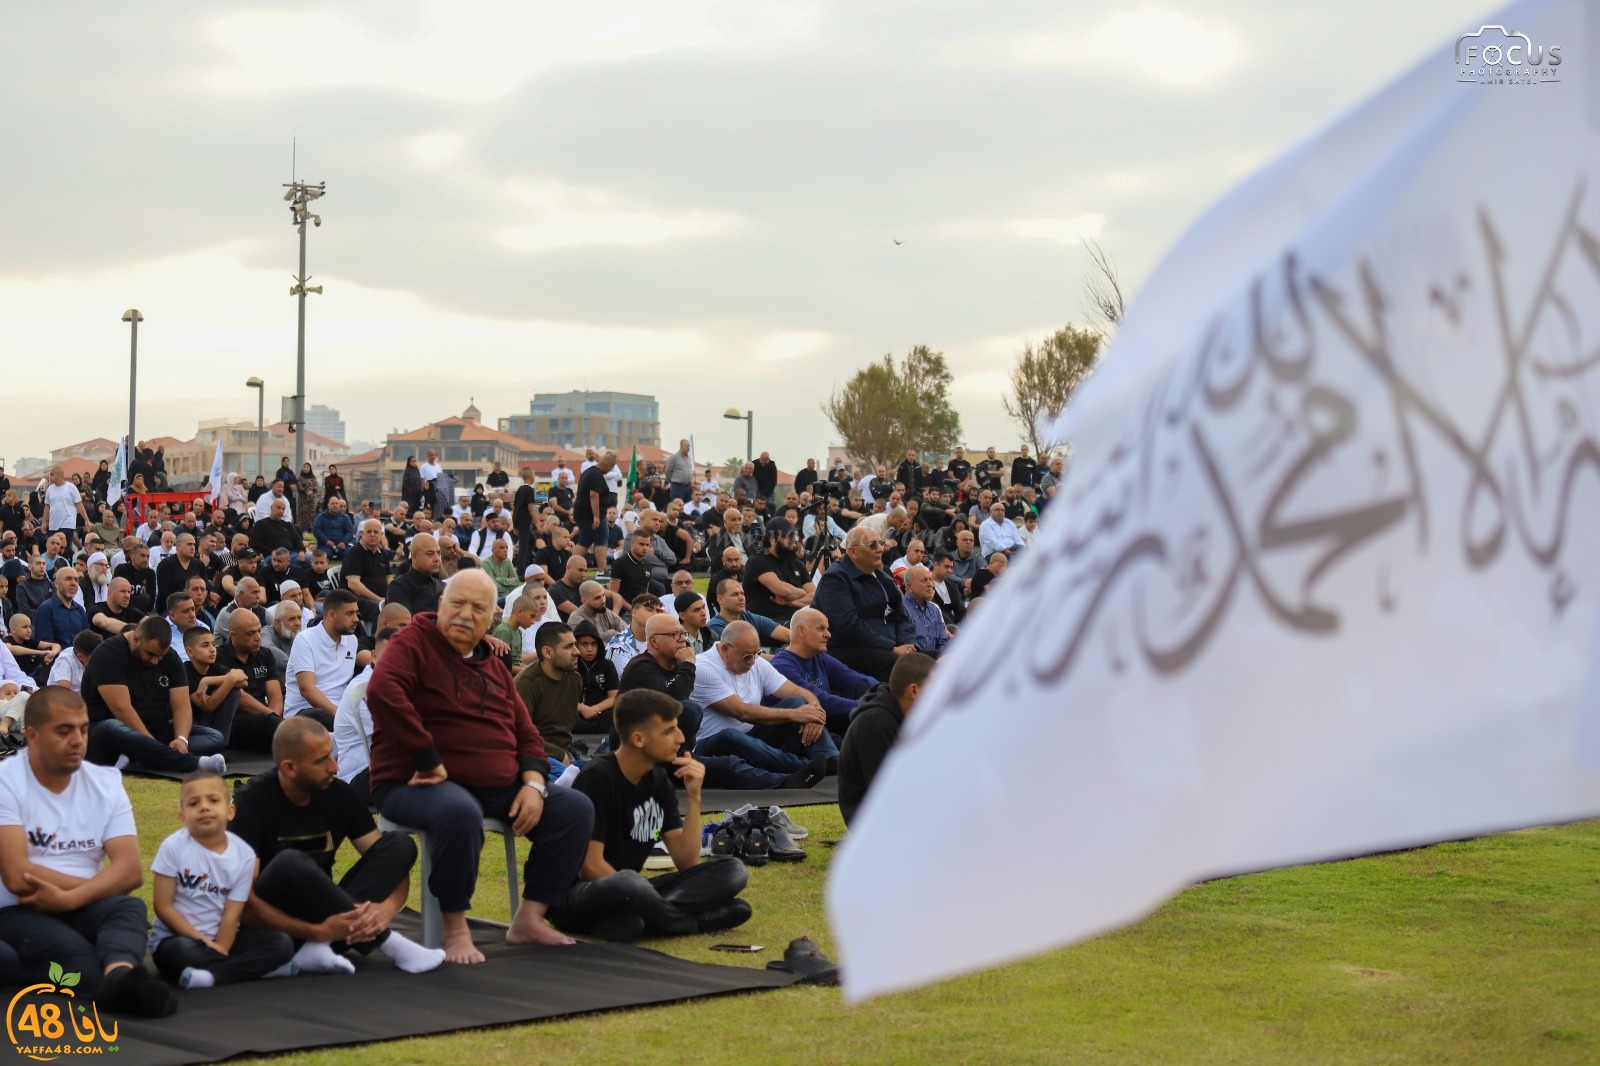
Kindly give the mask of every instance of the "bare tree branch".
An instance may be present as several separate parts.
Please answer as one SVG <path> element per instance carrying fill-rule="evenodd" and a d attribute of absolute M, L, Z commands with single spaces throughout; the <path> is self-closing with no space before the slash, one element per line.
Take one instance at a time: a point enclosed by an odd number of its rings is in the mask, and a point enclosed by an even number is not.
<path fill-rule="evenodd" d="M 1091 319 L 1099 324 L 1100 332 L 1108 335 L 1117 329 L 1125 315 L 1125 299 L 1114 262 L 1094 240 L 1084 239 L 1083 244 L 1090 257 L 1092 269 L 1085 279 L 1083 289 L 1086 311 Z"/>

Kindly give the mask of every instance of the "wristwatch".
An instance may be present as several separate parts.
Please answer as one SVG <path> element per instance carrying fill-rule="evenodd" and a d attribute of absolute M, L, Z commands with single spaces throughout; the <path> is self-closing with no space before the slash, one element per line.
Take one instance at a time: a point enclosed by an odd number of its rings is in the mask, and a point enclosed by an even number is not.
<path fill-rule="evenodd" d="M 524 786 L 536 790 L 541 797 L 547 799 L 548 797 L 548 788 L 545 782 L 540 777 L 533 780 L 523 782 Z"/>

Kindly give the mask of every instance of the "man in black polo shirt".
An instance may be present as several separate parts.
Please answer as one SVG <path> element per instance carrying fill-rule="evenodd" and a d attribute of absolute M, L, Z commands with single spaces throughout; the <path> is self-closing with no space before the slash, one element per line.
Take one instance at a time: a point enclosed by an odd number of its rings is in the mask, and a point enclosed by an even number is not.
<path fill-rule="evenodd" d="M 522 484 L 517 488 L 511 504 L 512 526 L 516 541 L 515 565 L 519 571 L 531 561 L 535 549 L 531 532 L 538 524 L 538 508 L 536 488 L 533 483 L 533 468 L 524 467 L 521 472 Z"/>
<path fill-rule="evenodd" d="M 636 531 L 629 539 L 626 551 L 619 554 L 612 564 L 611 576 L 611 591 L 619 595 L 624 602 L 631 603 L 636 596 L 653 591 L 645 559 L 649 552 L 651 535 L 642 529 Z"/>
<path fill-rule="evenodd" d="M 283 684 L 276 677 L 273 656 L 262 648 L 262 624 L 250 611 L 234 611 L 229 618 L 227 647 L 219 650 L 218 661 L 230 669 L 237 668 L 245 674 L 246 684 L 240 692 L 238 711 L 234 718 L 230 744 L 244 750 L 270 752 L 272 738 L 281 722 L 284 702 Z"/>
<path fill-rule="evenodd" d="M 164 605 L 171 595 L 184 591 L 190 577 L 205 577 L 205 568 L 196 555 L 196 542 L 192 535 L 185 533 L 177 537 L 174 553 L 163 558 L 156 571 L 156 581 L 157 585 L 156 600 L 157 605 Z"/>
<path fill-rule="evenodd" d="M 1023 443 L 1019 450 L 1019 455 L 1013 460 L 1011 470 L 1011 485 L 1018 487 L 1031 487 L 1036 485 L 1038 478 L 1038 463 L 1029 453 L 1029 446 Z"/>
<path fill-rule="evenodd" d="M 786 626 L 794 612 L 811 604 L 814 590 L 804 564 L 798 553 L 798 531 L 784 519 L 774 519 L 768 526 L 765 542 L 766 552 L 753 556 L 741 581 L 747 596 L 747 608 L 754 613 L 771 618 Z"/>
<path fill-rule="evenodd" d="M 1003 462 L 997 458 L 995 448 L 991 446 L 986 449 L 986 457 L 978 462 L 974 469 L 980 488 L 997 494 L 1002 490 L 1001 479 L 1001 474 L 1004 468 Z"/>
<path fill-rule="evenodd" d="M 965 458 L 964 447 L 957 446 L 947 465 L 947 484 L 946 491 L 953 491 L 966 481 L 972 469 L 971 463 Z"/>
<path fill-rule="evenodd" d="M 188 773 L 200 768 L 225 772 L 222 735 L 212 728 L 194 725 L 185 667 L 171 646 L 173 628 L 162 617 L 149 616 L 120 636 L 105 640 L 90 657 L 82 681 L 82 695 L 87 705 L 91 723 L 87 758 L 98 765 L 114 765 L 123 756 L 151 768 Z"/>
<path fill-rule="evenodd" d="M 388 582 L 385 603 L 404 605 L 413 615 L 436 610 L 445 585 L 439 576 L 442 567 L 442 557 L 438 541 L 431 533 L 418 533 L 413 537 L 410 547 L 410 569 Z"/>
<path fill-rule="evenodd" d="M 381 523 L 373 518 L 362 523 L 358 544 L 346 555 L 341 571 L 345 586 L 357 597 L 362 621 L 375 621 L 388 587 L 390 559 L 383 547 L 384 532 Z"/>

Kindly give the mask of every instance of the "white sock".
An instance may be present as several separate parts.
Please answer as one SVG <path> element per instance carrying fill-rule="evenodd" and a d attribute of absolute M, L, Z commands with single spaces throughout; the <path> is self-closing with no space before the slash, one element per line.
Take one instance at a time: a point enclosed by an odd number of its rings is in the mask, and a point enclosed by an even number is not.
<path fill-rule="evenodd" d="M 118 756 L 113 768 L 120 771 L 130 764 L 131 760 L 126 754 Z"/>
<path fill-rule="evenodd" d="M 340 973 L 353 974 L 356 968 L 351 961 L 336 954 L 328 942 L 307 942 L 299 950 L 291 961 L 299 973 L 311 973 L 334 974 Z"/>
<path fill-rule="evenodd" d="M 432 970 L 441 965 L 445 959 L 444 949 L 429 949 L 408 939 L 391 929 L 389 935 L 379 946 L 379 950 L 389 957 L 398 969 L 408 973 L 420 973 Z"/>
<path fill-rule="evenodd" d="M 202 756 L 198 758 L 199 769 L 221 773 L 226 773 L 226 765 L 225 758 L 220 753 L 207 756 Z"/>
<path fill-rule="evenodd" d="M 269 973 L 263 975 L 262 979 L 270 979 L 291 977 L 300 972 L 299 967 L 295 961 L 292 959 Z"/>
<path fill-rule="evenodd" d="M 215 977 L 210 971 L 192 967 L 188 967 L 183 970 L 180 976 L 179 987 L 184 990 L 214 987 Z"/>

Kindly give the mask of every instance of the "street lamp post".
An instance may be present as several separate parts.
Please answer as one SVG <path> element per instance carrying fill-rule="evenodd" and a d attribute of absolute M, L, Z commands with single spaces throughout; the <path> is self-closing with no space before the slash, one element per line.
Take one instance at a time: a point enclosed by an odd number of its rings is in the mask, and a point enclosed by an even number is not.
<path fill-rule="evenodd" d="M 746 461 L 753 461 L 753 411 L 748 411 L 741 415 L 737 408 L 729 408 L 724 413 L 723 418 L 731 420 L 747 422 L 747 440 Z"/>
<path fill-rule="evenodd" d="M 298 297 L 297 363 L 296 392 L 293 398 L 293 425 L 295 436 L 295 470 L 301 469 L 304 463 L 305 379 L 305 342 L 306 296 L 311 293 L 322 294 L 322 286 L 307 286 L 309 278 L 306 272 L 306 222 L 310 221 L 314 226 L 321 227 L 321 216 L 309 211 L 307 204 L 325 195 L 325 182 L 314 185 L 298 180 L 286 184 L 283 199 L 290 204 L 293 223 L 297 227 L 299 238 L 299 268 L 289 295 Z"/>
<path fill-rule="evenodd" d="M 139 310 L 130 308 L 121 316 L 121 320 L 130 324 L 130 372 L 129 425 L 124 470 L 133 463 L 136 444 L 135 422 L 136 414 L 137 346 L 137 324 L 145 318 Z"/>
<path fill-rule="evenodd" d="M 253 376 L 246 381 L 246 386 L 258 390 L 258 426 L 257 449 L 257 475 L 264 475 L 263 461 L 264 433 L 264 382 L 261 378 Z"/>

